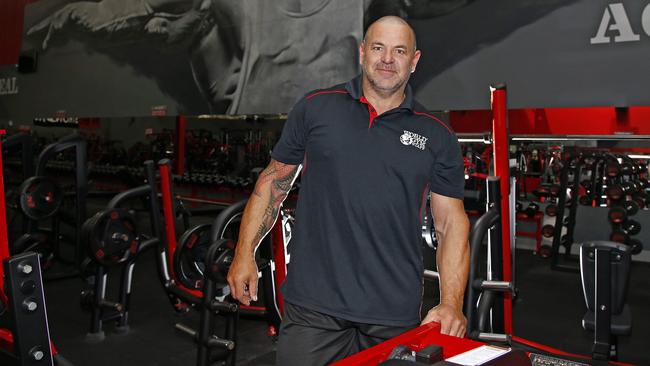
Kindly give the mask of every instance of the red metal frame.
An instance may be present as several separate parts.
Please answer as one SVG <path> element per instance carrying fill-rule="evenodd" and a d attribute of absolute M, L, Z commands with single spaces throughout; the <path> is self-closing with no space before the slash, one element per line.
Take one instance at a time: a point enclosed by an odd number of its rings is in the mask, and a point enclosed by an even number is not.
<path fill-rule="evenodd" d="M 442 346 L 443 348 L 443 358 L 446 359 L 484 345 L 484 343 L 464 338 L 459 338 L 446 335 L 440 334 L 440 324 L 433 322 L 421 326 L 394 338 L 393 338 L 332 364 L 334 366 L 365 366 L 376 365 L 386 360 L 394 348 L 399 345 L 407 346 L 415 351 L 419 351 L 427 346 L 432 344 Z M 588 356 L 574 354 L 550 347 L 518 337 L 513 336 L 512 341 L 526 347 L 532 348 L 538 351 L 534 352 L 546 353 L 560 357 L 568 357 L 587 360 L 591 360 Z M 609 364 L 616 365 L 630 365 L 622 362 L 614 362 L 610 361 Z M 518 349 L 516 343 L 513 348 Z"/>
<path fill-rule="evenodd" d="M 6 134 L 6 130 L 0 130 L 0 275 L 4 277 L 4 272 L 3 263 L 4 259 L 10 257 L 7 230 L 6 209 L 5 202 L 3 169 L 2 146 L 1 137 Z M 4 281 L 0 280 L 0 300 L 7 304 L 7 298 L 4 291 Z"/>
<path fill-rule="evenodd" d="M 503 270 L 502 281 L 512 281 L 511 258 L 509 196 L 510 191 L 509 186 L 510 177 L 509 170 L 509 142 L 507 118 L 506 93 L 506 86 L 492 89 L 492 100 L 493 122 L 492 131 L 494 160 L 494 171 L 496 176 L 500 177 L 501 205 L 502 244 L 503 262 Z M 504 329 L 506 334 L 512 334 L 512 295 L 509 293 L 504 293 Z"/>
<path fill-rule="evenodd" d="M 423 325 L 394 338 L 388 340 L 333 364 L 333 366 L 350 366 L 375 365 L 387 359 L 393 349 L 399 345 L 404 345 L 416 351 L 420 350 L 431 344 L 443 346 L 443 358 L 448 358 L 461 353 L 465 352 L 483 345 L 483 343 L 464 338 L 458 338 L 446 335 L 440 334 L 440 323 L 431 322 Z"/>
<path fill-rule="evenodd" d="M 284 300 L 279 288 L 285 280 L 287 271 L 285 260 L 285 254 L 284 239 L 282 225 L 282 216 L 280 215 L 277 219 L 272 229 L 271 236 L 275 266 L 274 277 L 276 289 L 276 295 L 277 303 L 279 308 L 280 314 L 284 314 Z"/>
<path fill-rule="evenodd" d="M 173 217 L 170 170 L 168 164 L 160 164 L 159 167 L 160 173 L 162 205 L 165 223 L 165 228 L 167 239 L 167 264 L 170 276 L 175 280 L 176 286 L 194 296 L 201 298 L 203 295 L 201 291 L 190 289 L 181 285 L 175 277 L 173 255 L 176 249 L 177 245 L 175 226 L 175 218 Z"/>

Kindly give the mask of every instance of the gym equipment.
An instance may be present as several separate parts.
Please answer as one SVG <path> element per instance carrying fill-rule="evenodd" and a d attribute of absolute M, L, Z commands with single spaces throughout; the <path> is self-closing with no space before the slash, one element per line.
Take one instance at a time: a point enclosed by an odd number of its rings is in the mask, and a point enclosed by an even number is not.
<path fill-rule="evenodd" d="M 49 233 L 53 257 L 60 262 L 73 264 L 76 270 L 80 267 L 86 252 L 82 249 L 81 234 L 81 228 L 86 218 L 87 175 L 86 152 L 86 141 L 79 134 L 73 134 L 61 138 L 56 142 L 45 147 L 39 155 L 35 175 L 25 180 L 21 187 L 21 206 L 27 218 L 26 223 L 26 235 L 34 235 L 43 231 L 41 227 L 46 218 L 50 220 L 51 226 Z M 60 246 L 62 237 L 60 224 L 66 223 L 60 209 L 64 194 L 54 181 L 47 177 L 46 173 L 50 163 L 60 154 L 69 150 L 74 148 L 75 160 L 72 167 L 75 172 L 75 178 L 74 213 L 69 221 L 75 234 L 71 241 L 74 249 L 73 259 L 65 258 L 61 255 Z M 49 278 L 59 277 L 63 279 L 75 273 L 62 273 Z M 18 253 L 13 247 L 11 253 Z"/>
<path fill-rule="evenodd" d="M 92 255 L 92 259 L 105 266 L 118 265 L 127 261 L 138 252 L 139 241 L 136 229 L 135 219 L 129 212 L 123 209 L 116 209 L 114 208 L 99 212 L 85 223 L 83 232 L 87 234 L 83 236 L 87 240 L 90 254 Z"/>
<path fill-rule="evenodd" d="M 170 160 L 163 159 L 158 163 L 160 174 L 160 184 L 162 196 L 162 205 L 164 216 L 164 233 L 162 224 L 158 221 L 157 194 L 155 187 L 156 178 L 153 163 L 149 161 L 145 163 L 146 170 L 151 192 L 156 192 L 152 201 L 151 207 L 152 221 L 156 227 L 154 231 L 160 238 L 159 252 L 161 255 L 159 267 L 165 288 L 178 309 L 185 309 L 190 306 L 199 310 L 201 319 L 198 332 L 193 330 L 182 324 L 177 324 L 176 328 L 190 335 L 197 344 L 197 366 L 207 366 L 211 361 L 213 351 L 221 351 L 217 358 L 224 359 L 227 365 L 234 366 L 236 358 L 236 334 L 239 315 L 239 306 L 226 300 L 229 290 L 226 283 L 215 283 L 212 276 L 203 276 L 201 291 L 184 286 L 178 279 L 178 271 L 175 265 L 174 257 L 177 249 L 175 204 L 170 171 Z M 216 315 L 224 316 L 226 320 L 225 338 L 216 337 L 213 319 Z M 225 229 L 226 223 L 230 221 L 229 213 L 221 211 L 215 222 L 220 233 Z M 207 249 L 204 266 L 209 266 L 216 261 L 217 246 L 212 245 Z"/>
<path fill-rule="evenodd" d="M 33 176 L 24 181 L 20 188 L 20 205 L 24 213 L 29 219 L 38 221 L 55 215 L 58 211 L 63 201 L 63 193 L 61 188 L 52 180 L 43 176 Z"/>
<path fill-rule="evenodd" d="M 22 175 L 16 182 L 21 182 L 34 175 L 33 138 L 31 134 L 22 132 L 6 137 L 2 142 L 3 156 L 18 151 L 20 154 L 20 158 L 17 162 L 21 169 Z M 28 231 L 27 222 L 24 218 L 24 214 L 19 209 L 19 202 L 11 197 L 19 197 L 19 194 L 14 189 L 18 187 L 13 187 L 7 182 L 5 182 L 7 208 L 13 208 L 13 217 L 6 222 L 9 229 L 9 240 L 13 243 L 17 237 Z M 14 179 L 16 178 L 13 169 L 11 173 Z M 16 220 L 20 218 L 19 224 L 18 226 Z M 5 167 L 6 169 L 9 164 L 6 164 Z"/>
<path fill-rule="evenodd" d="M 80 293 L 82 307 L 91 310 L 90 329 L 86 336 L 89 341 L 98 342 L 105 338 L 103 327 L 106 321 L 116 321 L 115 331 L 119 333 L 125 333 L 129 331 L 128 321 L 129 317 L 132 276 L 137 256 L 159 243 L 158 237 L 144 238 L 139 235 L 135 221 L 132 214 L 124 208 L 129 202 L 144 201 L 148 203 L 150 214 L 157 213 L 157 205 L 151 203 L 157 200 L 157 193 L 152 191 L 154 184 L 146 184 L 120 193 L 111 199 L 104 210 L 99 212 L 85 222 L 81 231 L 84 242 L 87 246 L 88 259 L 84 263 L 87 287 Z M 116 301 L 107 299 L 106 289 L 107 287 L 109 268 L 121 267 L 119 292 Z M 156 220 L 151 218 L 152 232 L 156 232 Z"/>
<path fill-rule="evenodd" d="M 555 230 L 555 229 L 554 225 L 553 225 L 548 224 L 543 226 L 541 231 L 543 237 L 549 238 L 553 237 Z"/>
<path fill-rule="evenodd" d="M 13 243 L 12 250 L 15 253 L 36 252 L 39 256 L 42 269 L 46 269 L 51 267 L 54 257 L 54 246 L 52 242 L 50 233 L 43 231 L 36 231 L 31 233 L 22 235 Z"/>
<path fill-rule="evenodd" d="M 469 336 L 475 339 L 482 339 L 486 337 L 494 337 L 498 333 L 503 334 L 505 330 L 503 325 L 504 312 L 502 299 L 506 293 L 514 294 L 514 283 L 509 281 L 503 281 L 501 275 L 502 257 L 500 244 L 502 235 L 500 217 L 500 200 L 499 177 L 489 177 L 487 181 L 488 195 L 487 212 L 476 221 L 470 234 L 470 247 L 471 253 L 469 279 L 464 306 L 464 311 L 467 318 L 467 324 L 466 331 Z M 486 234 L 490 236 L 488 253 L 490 257 L 481 258 L 481 252 Z M 479 263 L 483 263 L 484 259 L 488 262 L 489 272 L 484 277 L 479 275 Z"/>
<path fill-rule="evenodd" d="M 34 253 L 26 253 L 9 258 L 9 248 L 7 234 L 4 187 L 4 178 L 0 174 L 0 277 L 5 278 L 0 283 L 0 325 L 9 324 L 9 328 L 0 328 L 0 364 L 11 366 L 24 366 L 38 364 L 45 364 L 61 366 L 70 366 L 69 362 L 59 355 L 50 340 L 40 265 L 38 255 Z M 0 145 L 0 172 L 3 166 L 2 149 Z M 0 129 L 0 135 L 4 135 L 5 131 Z"/>
<path fill-rule="evenodd" d="M 27 253 L 4 259 L 4 265 L 7 282 L 8 307 L 11 311 L 12 323 L 20 326 L 14 326 L 12 330 L 14 348 L 11 352 L 15 358 L 14 362 L 10 362 L 6 364 L 27 365 L 36 362 L 53 365 L 53 357 L 50 342 L 46 312 L 46 308 L 38 256 L 34 253 Z"/>
<path fill-rule="evenodd" d="M 628 216 L 627 211 L 625 208 L 619 206 L 615 206 L 611 208 L 610 208 L 608 212 L 608 218 L 611 223 L 615 224 L 619 224 L 626 221 Z"/>
<path fill-rule="evenodd" d="M 177 272 L 177 277 L 181 284 L 191 289 L 199 290 L 203 288 L 206 273 L 205 263 L 206 253 L 209 247 L 212 243 L 211 238 L 211 225 L 207 224 L 203 224 L 194 227 L 184 232 L 178 240 L 178 245 L 174 254 L 174 267 Z"/>
<path fill-rule="evenodd" d="M 630 334 L 632 323 L 630 310 L 625 300 L 627 291 L 631 261 L 630 250 L 628 246 L 610 242 L 600 241 L 583 243 L 580 248 L 580 265 L 583 290 L 587 311 L 582 320 L 582 325 L 585 330 L 594 331 L 593 359 L 617 360 L 617 336 Z"/>

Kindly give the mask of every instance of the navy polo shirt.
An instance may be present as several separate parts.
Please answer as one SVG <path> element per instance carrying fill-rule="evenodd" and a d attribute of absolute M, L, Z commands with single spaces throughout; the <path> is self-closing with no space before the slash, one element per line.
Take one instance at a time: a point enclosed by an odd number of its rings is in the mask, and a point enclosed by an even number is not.
<path fill-rule="evenodd" d="M 310 93 L 298 101 L 289 115 L 281 136 L 271 155 L 274 160 L 293 165 L 303 164 L 302 177 L 292 241 L 291 262 L 282 291 L 286 301 L 313 310 L 351 321 L 373 324 L 400 326 L 419 323 L 422 294 L 422 275 L 421 216 L 428 191 L 462 200 L 464 190 L 463 163 L 457 138 L 450 127 L 425 111 L 413 98 L 411 89 L 407 86 L 405 100 L 400 106 L 379 116 L 362 94 L 361 76 L 347 83 Z"/>

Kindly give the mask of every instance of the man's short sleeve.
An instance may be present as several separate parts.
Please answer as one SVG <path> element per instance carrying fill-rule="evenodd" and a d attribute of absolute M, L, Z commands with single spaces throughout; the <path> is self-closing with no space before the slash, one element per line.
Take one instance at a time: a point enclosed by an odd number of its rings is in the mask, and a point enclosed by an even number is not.
<path fill-rule="evenodd" d="M 281 136 L 271 153 L 273 159 L 286 164 L 297 165 L 303 162 L 305 152 L 308 130 L 306 118 L 306 100 L 304 97 L 296 103 L 290 113 L 286 122 L 285 122 Z"/>
<path fill-rule="evenodd" d="M 459 144 L 454 133 L 449 133 L 443 140 L 442 146 L 433 166 L 430 177 L 430 191 L 441 195 L 459 199 L 463 199 L 464 195 L 464 169 L 463 160 Z"/>

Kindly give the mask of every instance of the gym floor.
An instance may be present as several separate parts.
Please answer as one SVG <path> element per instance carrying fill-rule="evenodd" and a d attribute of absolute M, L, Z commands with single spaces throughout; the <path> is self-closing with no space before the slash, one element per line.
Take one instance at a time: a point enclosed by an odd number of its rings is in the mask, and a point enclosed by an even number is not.
<path fill-rule="evenodd" d="M 192 326 L 198 325 L 198 316 L 194 311 L 179 316 L 172 309 L 158 280 L 153 251 L 145 254 L 138 260 L 134 274 L 130 320 L 130 331 L 125 335 L 115 334 L 111 323 L 105 326 L 106 339 L 99 343 L 90 343 L 85 338 L 90 320 L 90 313 L 82 311 L 79 304 L 79 294 L 82 284 L 78 278 L 45 282 L 45 287 L 52 340 L 62 355 L 76 365 L 171 366 L 195 364 L 196 351 L 189 337 L 174 329 L 174 325 L 180 322 Z M 586 310 L 582 293 L 579 273 L 551 271 L 549 261 L 535 256 L 529 250 L 517 250 L 516 280 L 519 291 L 514 308 L 514 323 L 515 335 L 573 353 L 590 354 L 593 335 L 581 329 L 580 321 Z M 650 300 L 650 264 L 634 262 L 631 274 L 628 301 L 632 309 L 633 327 L 632 336 L 619 338 L 620 360 L 641 365 L 649 365 L 648 342 L 650 335 L 650 316 L 648 316 Z M 238 365 L 247 366 L 258 365 L 274 365 L 275 347 L 273 342 L 266 334 L 266 322 L 261 319 L 245 319 L 240 320 L 237 360 Z M 431 285 L 427 285 L 425 296 L 430 300 L 425 301 L 425 310 L 432 306 L 437 290 Z M 117 282 L 119 276 L 115 276 L 113 282 Z"/>

